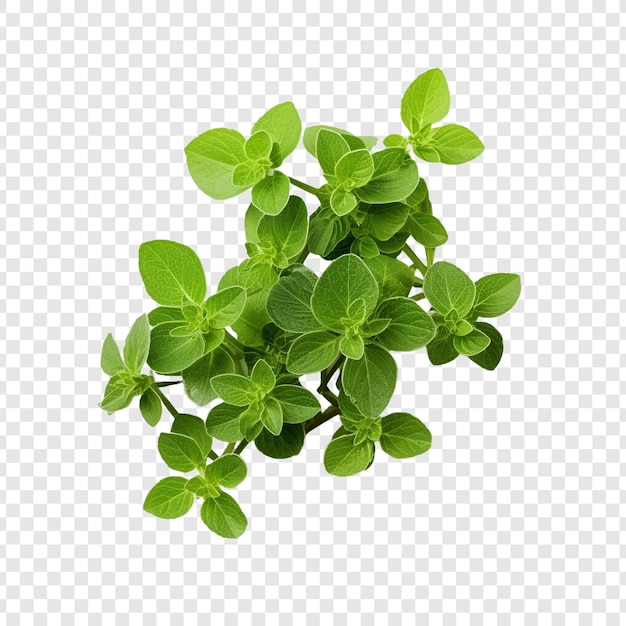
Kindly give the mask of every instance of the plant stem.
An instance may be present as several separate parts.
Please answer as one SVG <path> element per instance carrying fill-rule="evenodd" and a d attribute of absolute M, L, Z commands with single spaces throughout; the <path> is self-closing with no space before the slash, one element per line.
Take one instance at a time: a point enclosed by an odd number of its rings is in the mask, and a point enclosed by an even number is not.
<path fill-rule="evenodd" d="M 335 406 L 331 406 L 324 410 L 320 412 L 305 424 L 305 432 L 308 433 L 315 429 L 321 425 L 328 421 L 340 413 L 339 408 Z"/>
<path fill-rule="evenodd" d="M 418 301 L 425 299 L 425 295 L 424 293 L 420 293 L 409 297 L 412 299 L 417 302 Z"/>
<path fill-rule="evenodd" d="M 235 446 L 235 442 L 232 442 L 228 444 L 222 453 L 222 456 L 228 454 L 232 452 Z"/>
<path fill-rule="evenodd" d="M 168 381 L 156 382 L 156 385 L 160 388 L 180 384 L 184 381 L 181 380 L 177 380 L 179 381 Z"/>
<path fill-rule="evenodd" d="M 304 248 L 302 251 L 295 261 L 293 262 L 296 263 L 303 263 L 304 261 L 308 256 L 310 252 L 307 244 Z"/>
<path fill-rule="evenodd" d="M 427 266 L 429 267 L 433 264 L 435 256 L 435 248 L 425 248 L 427 262 Z"/>
<path fill-rule="evenodd" d="M 179 414 L 175 407 L 173 405 L 160 389 L 154 381 L 151 387 L 159 397 L 161 401 L 173 417 L 176 418 Z"/>
<path fill-rule="evenodd" d="M 227 329 L 225 332 L 225 341 L 229 347 L 243 353 L 245 347 L 237 338 L 230 334 L 230 333 Z"/>
<path fill-rule="evenodd" d="M 212 459 L 212 460 L 216 460 L 218 457 L 218 455 L 212 450 L 208 453 L 208 457 Z"/>
<path fill-rule="evenodd" d="M 410 247 L 408 244 L 404 244 L 403 251 L 413 262 L 414 266 L 424 275 L 427 270 L 427 266 L 424 264 Z"/>
<path fill-rule="evenodd" d="M 242 440 L 239 444 L 234 450 L 234 454 L 241 454 L 242 451 L 247 447 L 250 442 L 247 440 Z"/>
<path fill-rule="evenodd" d="M 313 187 L 296 179 L 289 177 L 290 182 L 295 186 L 299 188 L 312 194 L 317 196 L 319 189 Z"/>
<path fill-rule="evenodd" d="M 423 280 L 417 277 L 414 277 L 413 280 L 413 286 L 418 287 L 422 287 L 423 285 Z"/>

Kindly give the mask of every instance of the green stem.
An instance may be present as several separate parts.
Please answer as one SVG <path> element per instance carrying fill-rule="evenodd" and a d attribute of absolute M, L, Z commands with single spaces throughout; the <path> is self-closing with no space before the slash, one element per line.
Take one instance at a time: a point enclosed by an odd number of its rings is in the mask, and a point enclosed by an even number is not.
<path fill-rule="evenodd" d="M 156 382 L 156 385 L 160 388 L 180 384 L 184 381 L 181 380 L 177 380 L 179 381 L 168 381 Z"/>
<path fill-rule="evenodd" d="M 296 263 L 303 263 L 306 259 L 310 253 L 308 245 L 305 245 L 304 249 L 302 251 L 295 261 L 293 262 Z"/>
<path fill-rule="evenodd" d="M 222 456 L 230 453 L 234 450 L 235 446 L 235 442 L 232 442 L 228 444 L 222 453 Z"/>
<path fill-rule="evenodd" d="M 339 355 L 333 364 L 321 373 L 320 385 L 317 392 L 323 395 L 323 391 L 327 390 L 327 386 L 331 379 L 334 374 L 341 365 L 345 359 L 344 355 Z"/>
<path fill-rule="evenodd" d="M 312 194 L 317 196 L 319 189 L 313 187 L 296 179 L 289 177 L 290 182 L 295 186 L 299 188 Z"/>
<path fill-rule="evenodd" d="M 423 274 L 427 271 L 427 267 L 410 247 L 408 244 L 405 244 L 403 248 L 403 252 L 412 260 L 415 267 Z"/>
<path fill-rule="evenodd" d="M 239 444 L 234 450 L 234 454 L 241 454 L 242 451 L 247 447 L 250 442 L 247 440 L 242 440 Z"/>
<path fill-rule="evenodd" d="M 339 409 L 335 406 L 331 406 L 324 410 L 320 412 L 305 424 L 305 432 L 308 433 L 320 426 L 334 417 L 340 413 Z"/>
<path fill-rule="evenodd" d="M 239 352 L 244 352 L 245 347 L 242 343 L 227 330 L 225 330 L 225 336 L 224 340 L 227 345 L 233 349 Z"/>
<path fill-rule="evenodd" d="M 151 387 L 159 397 L 162 403 L 167 409 L 175 419 L 179 414 L 175 407 L 173 405 L 163 393 L 154 381 Z"/>
<path fill-rule="evenodd" d="M 212 450 L 208 453 L 208 457 L 212 459 L 212 460 L 216 460 L 218 457 L 218 455 Z"/>
<path fill-rule="evenodd" d="M 416 287 L 422 287 L 423 285 L 423 280 L 417 277 L 414 277 L 413 280 L 413 286 Z"/>
<path fill-rule="evenodd" d="M 409 297 L 412 299 L 417 302 L 418 301 L 425 299 L 425 295 L 424 293 L 420 293 Z"/>
<path fill-rule="evenodd" d="M 429 267 L 433 264 L 435 256 L 435 248 L 425 248 L 427 262 L 427 266 Z"/>
<path fill-rule="evenodd" d="M 326 388 L 319 392 L 332 406 L 338 407 L 338 399 L 336 395 L 331 391 Z"/>

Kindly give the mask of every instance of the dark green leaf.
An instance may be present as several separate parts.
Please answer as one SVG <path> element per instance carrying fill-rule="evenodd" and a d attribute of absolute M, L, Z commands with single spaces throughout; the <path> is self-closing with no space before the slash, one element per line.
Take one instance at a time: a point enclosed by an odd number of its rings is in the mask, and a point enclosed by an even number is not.
<path fill-rule="evenodd" d="M 281 405 L 278 401 L 271 397 L 265 397 L 262 408 L 260 412 L 260 418 L 264 427 L 274 435 L 279 435 L 283 426 L 283 418 Z"/>
<path fill-rule="evenodd" d="M 494 370 L 500 362 L 503 352 L 503 340 L 501 335 L 498 330 L 488 323 L 482 322 L 475 322 L 475 327 L 490 339 L 490 344 L 481 352 L 474 355 L 470 355 L 469 358 L 483 368 L 489 370 Z"/>
<path fill-rule="evenodd" d="M 337 437 L 329 442 L 324 455 L 324 465 L 328 473 L 338 476 L 348 476 L 356 474 L 367 468 L 374 456 L 374 444 L 370 441 L 364 441 L 356 445 L 354 443 L 354 435 L 350 434 Z"/>
<path fill-rule="evenodd" d="M 382 319 L 391 319 L 389 325 L 377 338 L 382 345 L 389 350 L 400 351 L 411 351 L 427 345 L 435 335 L 436 329 L 431 316 L 422 309 L 416 301 L 404 297 L 395 297 L 382 302 L 377 309 L 376 316 Z"/>
<path fill-rule="evenodd" d="M 425 425 L 417 418 L 407 413 L 394 413 L 382 418 L 382 433 L 380 437 L 380 446 L 386 453 L 395 458 L 407 458 L 416 456 L 425 452 L 431 447 L 432 435 Z"/>
<path fill-rule="evenodd" d="M 360 229 L 363 233 L 384 241 L 388 240 L 399 231 L 402 229 L 406 222 L 409 210 L 408 205 L 398 202 L 392 203 L 371 205 L 368 210 Z"/>
<path fill-rule="evenodd" d="M 247 526 L 247 520 L 236 501 L 228 494 L 222 492 L 216 497 L 206 499 L 201 508 L 201 518 L 210 530 L 223 537 L 228 538 L 237 538 L 242 535 Z"/>
<path fill-rule="evenodd" d="M 264 428 L 254 441 L 257 448 L 263 454 L 272 458 L 281 459 L 292 457 L 298 455 L 304 445 L 305 435 L 304 425 L 300 424 L 295 424 L 285 423 L 280 434 L 276 436 L 272 434 Z"/>
<path fill-rule="evenodd" d="M 191 508 L 194 501 L 194 497 L 192 493 L 186 489 L 187 479 L 180 477 L 167 477 L 158 482 L 148 493 L 144 502 L 144 510 L 147 512 L 160 518 L 168 519 L 172 519 L 180 517 L 186 514 Z"/>
<path fill-rule="evenodd" d="M 455 359 L 459 354 L 454 345 L 454 337 L 445 326 L 440 326 L 437 330 L 435 337 L 426 346 L 429 359 L 433 365 L 442 365 Z"/>
<path fill-rule="evenodd" d="M 205 457 L 196 443 L 192 438 L 182 434 L 168 433 L 163 433 L 159 436 L 158 443 L 158 450 L 165 463 L 172 469 L 182 472 L 188 472 L 203 465 L 205 461 Z"/>
<path fill-rule="evenodd" d="M 338 216 L 329 208 L 328 209 L 316 211 L 311 217 L 309 230 L 308 243 L 309 250 L 313 253 L 325 257 L 347 236 L 350 231 L 350 226 L 348 222 L 348 218 L 342 218 Z"/>
<path fill-rule="evenodd" d="M 355 239 L 350 248 L 350 252 L 364 259 L 371 258 L 379 255 L 379 250 L 375 241 L 370 237 L 365 237 L 361 239 Z"/>
<path fill-rule="evenodd" d="M 161 418 L 162 414 L 162 404 L 160 399 L 156 393 L 152 388 L 148 388 L 141 396 L 139 405 L 142 416 L 149 425 L 153 427 L 157 425 Z"/>

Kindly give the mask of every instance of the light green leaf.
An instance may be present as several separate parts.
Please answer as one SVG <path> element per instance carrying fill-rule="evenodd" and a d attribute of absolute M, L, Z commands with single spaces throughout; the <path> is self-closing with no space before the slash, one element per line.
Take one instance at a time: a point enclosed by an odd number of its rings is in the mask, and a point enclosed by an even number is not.
<path fill-rule="evenodd" d="M 157 303 L 171 307 L 179 307 L 186 302 L 190 301 L 200 305 L 206 296 L 206 279 L 203 267 L 195 252 L 190 248 L 179 243 L 165 240 L 155 240 L 141 244 L 139 248 L 139 269 L 147 292 Z"/>
<path fill-rule="evenodd" d="M 426 346 L 429 359 L 433 365 L 443 365 L 456 359 L 459 353 L 454 346 L 454 337 L 445 326 L 440 326 L 437 330 L 435 337 Z"/>
<path fill-rule="evenodd" d="M 364 342 L 361 335 L 343 335 L 340 340 L 339 346 L 341 353 L 349 359 L 354 359 L 356 360 L 361 359 L 364 353 Z"/>
<path fill-rule="evenodd" d="M 489 370 L 494 370 L 500 362 L 503 352 L 503 340 L 501 335 L 498 330 L 488 323 L 482 322 L 475 322 L 475 328 L 485 334 L 490 340 L 488 347 L 481 352 L 474 355 L 470 355 L 469 358 L 483 368 Z"/>
<path fill-rule="evenodd" d="M 264 359 L 261 359 L 256 362 L 251 372 L 250 377 L 251 381 L 264 393 L 267 394 L 274 389 L 276 382 L 276 377 L 272 369 Z"/>
<path fill-rule="evenodd" d="M 301 198 L 297 196 L 291 196 L 286 206 L 280 214 L 276 216 L 264 215 L 259 222 L 257 232 L 262 246 L 269 243 L 277 253 L 283 253 L 288 259 L 297 256 L 302 250 L 306 244 L 308 232 L 308 217 L 306 206 Z"/>
<path fill-rule="evenodd" d="M 255 400 L 257 392 L 257 387 L 254 382 L 244 376 L 237 374 L 222 374 L 214 377 L 211 381 L 212 386 L 217 394 L 224 402 L 237 406 L 246 406 Z"/>
<path fill-rule="evenodd" d="M 412 208 L 422 210 L 422 205 L 429 200 L 428 195 L 428 189 L 424 179 L 420 177 L 420 180 L 417 186 L 413 192 L 403 201 Z"/>
<path fill-rule="evenodd" d="M 109 414 L 127 407 L 131 404 L 133 398 L 137 395 L 133 387 L 127 384 L 127 375 L 123 372 L 112 376 L 106 386 L 103 398 L 99 405 L 104 410 Z"/>
<path fill-rule="evenodd" d="M 184 321 L 185 317 L 181 308 L 159 306 L 148 313 L 148 320 L 151 326 L 155 326 L 162 323 L 172 321 Z"/>
<path fill-rule="evenodd" d="M 364 441 L 356 446 L 354 443 L 354 434 L 349 434 L 340 436 L 330 441 L 326 449 L 324 456 L 324 465 L 328 473 L 339 477 L 354 475 L 366 469 L 372 460 L 374 455 L 374 444 L 370 441 Z"/>
<path fill-rule="evenodd" d="M 290 182 L 288 177 L 280 171 L 274 171 L 271 175 L 269 174 L 252 188 L 252 202 L 262 213 L 270 215 L 279 215 L 286 205 L 289 199 L 290 189 Z"/>
<path fill-rule="evenodd" d="M 288 424 L 295 424 L 302 423 L 315 416 L 321 409 L 319 401 L 316 398 L 310 391 L 300 386 L 291 384 L 282 384 L 275 387 L 271 393 L 271 397 L 279 402 L 282 409 L 283 421 Z"/>
<path fill-rule="evenodd" d="M 453 341 L 456 350 L 461 354 L 468 356 L 472 356 L 481 353 L 489 346 L 491 341 L 488 335 L 481 331 L 475 328 L 472 332 L 461 337 L 455 335 Z"/>
<path fill-rule="evenodd" d="M 140 407 L 140 411 L 143 417 L 148 424 L 153 427 L 157 425 L 161 418 L 162 414 L 162 404 L 160 399 L 156 393 L 152 388 L 147 388 L 141 396 L 139 405 Z"/>
<path fill-rule="evenodd" d="M 518 299 L 521 292 L 521 284 L 520 277 L 515 274 L 509 274 L 501 273 L 488 275 L 479 279 L 476 283 L 476 296 L 474 304 L 474 312 L 482 317 L 496 317 L 502 315 L 510 310 L 514 306 Z"/>
<path fill-rule="evenodd" d="M 112 376 L 127 370 L 127 368 L 122 359 L 118 346 L 110 332 L 106 337 L 102 346 L 101 359 L 101 368 L 107 375 Z"/>
<path fill-rule="evenodd" d="M 266 169 L 263 165 L 252 161 L 247 161 L 238 165 L 233 169 L 232 178 L 232 182 L 234 186 L 246 189 L 254 185 L 265 177 Z"/>
<path fill-rule="evenodd" d="M 408 142 L 406 138 L 401 135 L 397 134 L 390 134 L 383 140 L 383 144 L 387 147 L 400 147 L 405 148 Z"/>
<path fill-rule="evenodd" d="M 369 181 L 374 172 L 374 163 L 371 155 L 367 149 L 359 149 L 348 153 L 342 156 L 336 164 L 334 174 L 342 184 L 349 184 L 353 187 L 361 187 Z"/>
<path fill-rule="evenodd" d="M 149 492 L 145 499 L 143 508 L 147 512 L 160 518 L 167 519 L 172 519 L 180 517 L 186 514 L 191 508 L 194 501 L 194 497 L 192 493 L 186 489 L 187 480 L 183 477 L 167 477 L 158 482 Z"/>
<path fill-rule="evenodd" d="M 261 291 L 251 296 L 248 295 L 245 308 L 236 323 L 232 325 L 232 329 L 235 331 L 240 342 L 247 346 L 259 346 L 263 345 L 262 329 L 265 324 L 271 321 L 266 309 L 266 303 L 268 295 L 266 291 Z"/>
<path fill-rule="evenodd" d="M 334 175 L 336 165 L 342 156 L 350 152 L 350 146 L 341 134 L 333 130 L 328 130 L 322 127 L 317 134 L 316 147 L 316 155 L 324 175 Z"/>
<path fill-rule="evenodd" d="M 228 494 L 222 492 L 216 497 L 206 499 L 201 508 L 201 518 L 208 528 L 217 534 L 225 538 L 237 538 L 242 535 L 247 526 L 247 520 L 236 501 Z"/>
<path fill-rule="evenodd" d="M 449 111 L 450 103 L 450 96 L 446 78 L 440 69 L 436 68 L 428 71 L 417 77 L 406 90 L 401 101 L 401 116 L 402 120 L 411 133 L 415 133 L 424 127 L 439 121 L 445 117 Z"/>
<path fill-rule="evenodd" d="M 189 492 L 194 494 L 200 497 L 204 498 L 209 496 L 209 489 L 207 484 L 203 477 L 196 475 L 190 479 L 186 482 L 185 489 Z"/>
<path fill-rule="evenodd" d="M 208 434 L 217 439 L 227 442 L 234 442 L 244 438 L 239 426 L 239 419 L 241 414 L 244 410 L 244 407 L 240 407 L 223 403 L 212 408 L 208 415 L 206 422 L 206 429 Z"/>
<path fill-rule="evenodd" d="M 248 407 L 240 414 L 239 421 L 239 427 L 245 438 L 249 441 L 253 441 L 260 433 L 263 429 L 263 425 L 261 421 L 261 411 L 263 410 L 263 406 L 259 403 L 255 402 Z"/>
<path fill-rule="evenodd" d="M 390 319 L 389 327 L 376 338 L 387 350 L 402 351 L 412 351 L 428 344 L 435 337 L 436 329 L 432 317 L 421 308 L 417 302 L 405 297 L 396 297 L 382 302 L 376 310 L 376 316 L 382 319 Z"/>
<path fill-rule="evenodd" d="M 192 438 L 182 434 L 166 433 L 161 433 L 158 440 L 158 450 L 165 463 L 172 469 L 182 472 L 188 472 L 196 468 L 203 466 L 205 462 L 205 457 L 196 443 Z"/>
<path fill-rule="evenodd" d="M 339 354 L 339 338 L 331 333 L 323 331 L 316 331 L 309 333 L 303 334 L 293 342 L 288 352 L 286 365 L 288 370 L 295 374 L 300 375 L 317 372 L 321 371 L 332 364 Z"/>
<path fill-rule="evenodd" d="M 315 254 L 325 257 L 336 247 L 338 243 L 348 235 L 350 231 L 350 225 L 347 217 L 342 218 L 338 216 L 329 207 L 326 209 L 320 209 L 311 216 L 309 229 L 308 246 L 310 251 Z"/>
<path fill-rule="evenodd" d="M 285 330 L 298 333 L 304 333 L 323 329 L 313 314 L 311 307 L 311 299 L 315 285 L 318 279 L 314 272 L 301 265 L 294 265 L 283 272 L 279 280 L 270 290 L 267 302 L 267 311 L 276 325 Z"/>
<path fill-rule="evenodd" d="M 286 157 L 290 155 L 296 147 L 300 139 L 302 128 L 300 117 L 292 102 L 285 102 L 277 105 L 268 110 L 252 127 L 253 134 L 261 129 L 267 132 L 278 147 L 273 159 L 273 163 L 274 167 L 278 167 Z"/>
<path fill-rule="evenodd" d="M 148 356 L 150 344 L 150 328 L 147 316 L 144 314 L 137 319 L 131 328 L 126 340 L 124 348 L 124 360 L 129 371 L 134 374 L 139 374 L 146 362 Z"/>
<path fill-rule="evenodd" d="M 231 198 L 245 191 L 246 187 L 235 186 L 232 182 L 233 169 L 239 164 L 245 162 L 247 158 L 244 149 L 245 139 L 238 131 L 224 128 L 220 128 L 207 131 L 196 138 L 186 146 L 185 151 L 189 171 L 196 185 L 206 194 L 215 199 L 226 199 Z"/>
<path fill-rule="evenodd" d="M 203 337 L 199 331 L 196 335 L 180 337 L 170 335 L 172 330 L 181 326 L 181 322 L 165 322 L 153 328 L 151 332 L 150 350 L 148 356 L 148 365 L 155 371 L 162 374 L 169 374 L 176 373 L 188 367 L 205 354 L 205 345 Z"/>
<path fill-rule="evenodd" d="M 212 438 L 207 434 L 204 421 L 198 417 L 193 415 L 180 413 L 175 418 L 171 428 L 171 432 L 189 437 L 194 440 L 196 444 L 202 453 L 203 457 L 206 458 L 212 447 Z"/>
<path fill-rule="evenodd" d="M 247 158 L 253 161 L 264 159 L 269 159 L 272 148 L 272 140 L 269 134 L 262 130 L 253 133 L 249 139 L 244 143 L 244 149 Z"/>
<path fill-rule="evenodd" d="M 445 243 L 448 239 L 448 234 L 440 220 L 433 216 L 425 213 L 417 212 L 412 212 L 408 217 L 405 229 L 408 230 L 415 240 L 423 246 L 433 248 L 437 247 Z"/>
<path fill-rule="evenodd" d="M 370 181 L 364 186 L 355 189 L 355 194 L 361 201 L 374 204 L 402 201 L 412 193 L 419 183 L 419 175 L 416 163 L 411 159 L 406 157 L 406 152 L 400 148 L 388 148 L 372 155 L 375 167 L 374 173 Z M 400 166 L 392 169 L 399 160 L 400 155 L 402 159 Z"/>
<path fill-rule="evenodd" d="M 342 367 L 341 382 L 345 392 L 363 415 L 367 417 L 378 417 L 388 404 L 394 392 L 397 378 L 397 366 L 392 356 L 384 348 L 370 344 L 365 346 L 364 355 L 360 360 L 347 360 Z"/>
<path fill-rule="evenodd" d="M 247 468 L 245 463 L 238 454 L 231 454 L 229 453 L 221 456 L 215 460 L 207 467 L 206 476 L 208 481 L 222 486 L 228 488 L 233 488 L 239 485 L 246 478 L 247 472 Z"/>
<path fill-rule="evenodd" d="M 428 143 L 426 147 L 435 152 L 424 152 L 418 155 L 422 159 L 432 162 L 441 162 L 447 164 L 460 164 L 468 162 L 479 156 L 484 150 L 484 143 L 470 130 L 462 126 L 451 124 L 439 127 L 433 130 L 428 138 Z"/>
<path fill-rule="evenodd" d="M 233 286 L 218 291 L 207 299 L 204 305 L 211 327 L 219 329 L 224 328 L 235 323 L 243 311 L 246 301 L 246 291 L 243 287 L 237 286 Z"/>
<path fill-rule="evenodd" d="M 367 213 L 361 226 L 360 231 L 377 239 L 385 241 L 389 239 L 403 228 L 406 222 L 409 212 L 409 208 L 406 204 L 398 202 L 372 205 L 368 208 Z"/>
<path fill-rule="evenodd" d="M 408 296 L 413 284 L 414 272 L 407 265 L 396 259 L 385 256 L 377 256 L 364 261 L 373 274 L 378 285 L 380 294 L 379 298 L 382 300 L 397 296 Z"/>
<path fill-rule="evenodd" d="M 258 244 L 259 240 L 257 232 L 258 224 L 264 213 L 252 203 L 249 206 L 246 212 L 244 226 L 245 228 L 246 242 L 251 243 Z M 252 190 L 254 195 L 254 190 L 257 186 Z M 267 178 L 263 180 L 268 180 Z"/>
<path fill-rule="evenodd" d="M 457 311 L 459 318 L 463 318 L 471 311 L 475 296 L 475 287 L 473 282 L 462 270 L 447 262 L 434 263 L 425 274 L 423 288 L 425 296 L 435 309 L 444 315 L 453 309 Z"/>
<path fill-rule="evenodd" d="M 346 130 L 330 126 L 322 125 L 317 125 L 305 129 L 303 138 L 303 142 L 306 150 L 315 157 L 317 156 L 316 147 L 318 134 L 323 129 L 340 134 L 347 143 L 352 151 L 365 148 L 369 150 L 375 146 L 378 138 L 369 136 L 356 136 Z"/>
<path fill-rule="evenodd" d="M 382 430 L 380 441 L 381 448 L 388 454 L 395 458 L 407 458 L 416 456 L 425 452 L 431 447 L 432 435 L 425 425 L 417 418 L 407 413 L 394 413 L 382 418 L 381 424 Z"/>
<path fill-rule="evenodd" d="M 304 444 L 305 436 L 305 430 L 303 424 L 295 424 L 285 423 L 279 435 L 275 436 L 264 428 L 254 441 L 255 445 L 261 453 L 272 458 L 283 459 L 295 456 L 301 451 Z"/>
<path fill-rule="evenodd" d="M 339 187 L 334 189 L 331 195 L 330 202 L 331 208 L 336 215 L 341 216 L 349 214 L 357 205 L 359 203 L 352 192 Z"/>
<path fill-rule="evenodd" d="M 283 418 L 281 405 L 278 401 L 271 397 L 266 397 L 263 402 L 263 406 L 260 413 L 261 422 L 265 428 L 273 434 L 276 435 L 280 434 L 283 424 Z"/>
<path fill-rule="evenodd" d="M 357 299 L 363 299 L 365 306 L 365 318 L 375 309 L 378 298 L 378 287 L 374 276 L 362 259 L 353 254 L 347 254 L 333 261 L 323 273 L 315 286 L 311 302 L 314 315 L 325 327 L 340 333 L 345 329 L 345 319 L 349 318 L 349 309 Z"/>
<path fill-rule="evenodd" d="M 235 370 L 235 364 L 229 353 L 223 348 L 218 347 L 214 350 L 206 354 L 189 367 L 182 371 L 182 376 L 186 394 L 194 403 L 200 406 L 205 406 L 217 397 L 217 396 L 211 384 L 211 379 L 218 374 L 233 373 Z"/>
<path fill-rule="evenodd" d="M 456 328 L 453 333 L 454 335 L 459 336 L 464 336 L 468 334 L 472 331 L 474 327 L 470 322 L 465 319 L 461 319 L 456 322 Z"/>

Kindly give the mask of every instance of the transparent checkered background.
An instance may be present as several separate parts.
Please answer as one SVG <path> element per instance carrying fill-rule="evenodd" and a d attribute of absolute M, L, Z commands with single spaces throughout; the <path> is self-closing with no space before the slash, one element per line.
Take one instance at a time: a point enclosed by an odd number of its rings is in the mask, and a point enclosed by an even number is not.
<path fill-rule="evenodd" d="M 624 148 L 625 28 L 618 2 L 372 2 L 286 2 L 31 2 L 12 2 L 0 17 L 0 407 L 0 622 L 8 624 L 204 624 L 219 625 L 618 624 L 625 611 L 624 415 L 623 257 Z M 109 330 L 122 339 L 134 319 L 150 307 L 136 266 L 138 244 L 157 237 L 178 240 L 198 249 L 214 287 L 223 271 L 244 256 L 243 217 L 248 197 L 215 203 L 197 191 L 184 166 L 183 145 L 203 130 L 224 124 L 248 132 L 251 122 L 277 102 L 292 98 L 306 124 L 334 123 L 364 134 L 400 133 L 399 103 L 402 92 L 417 74 L 436 66 L 445 69 L 453 96 L 449 120 L 468 125 L 484 138 L 487 150 L 479 160 L 463 166 L 419 165 L 430 186 L 434 207 L 451 234 L 442 254 L 477 277 L 497 270 L 522 273 L 524 295 L 514 311 L 496 322 L 506 340 L 506 353 L 497 372 L 485 372 L 464 359 L 440 368 L 429 367 L 424 352 L 399 356 L 400 380 L 391 408 L 413 411 L 433 430 L 433 450 L 416 460 L 395 461 L 381 454 L 365 475 L 344 479 L 327 476 L 320 461 L 332 424 L 313 433 L 299 458 L 277 462 L 247 449 L 251 476 L 236 492 L 251 524 L 240 541 L 224 540 L 208 532 L 195 513 L 172 522 L 142 513 L 143 496 L 168 470 L 156 453 L 157 432 L 143 423 L 136 407 L 109 417 L 97 407 L 105 381 L 99 367 L 100 344 Z M 300 148 L 285 170 L 316 184 L 319 171 Z M 170 396 L 190 411 L 194 407 L 175 390 Z"/>

